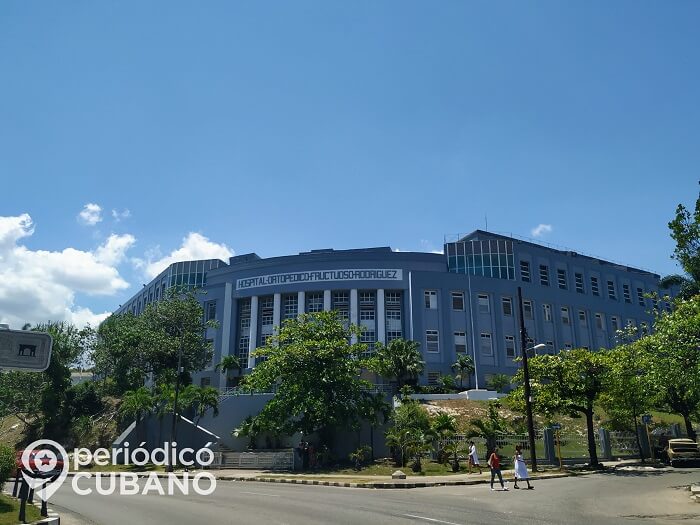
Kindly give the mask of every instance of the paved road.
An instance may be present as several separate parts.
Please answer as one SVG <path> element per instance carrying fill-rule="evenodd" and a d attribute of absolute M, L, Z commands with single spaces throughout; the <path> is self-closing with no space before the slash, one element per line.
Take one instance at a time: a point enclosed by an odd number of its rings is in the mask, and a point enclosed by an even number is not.
<path fill-rule="evenodd" d="M 62 519 L 63 525 L 88 524 L 111 525 L 170 525 L 202 523 L 229 524 L 263 523 L 268 524 L 421 524 L 492 524 L 506 521 L 519 524 L 606 524 L 659 523 L 673 524 L 700 523 L 700 505 L 691 502 L 688 493 L 676 487 L 700 481 L 700 470 L 680 469 L 672 472 L 622 472 L 538 481 L 534 490 L 511 490 L 507 492 L 491 492 L 487 485 L 399 490 L 359 489 L 249 482 L 219 482 L 215 493 L 209 496 L 77 496 L 65 484 L 52 499 L 51 505 L 67 519 Z M 95 486 L 83 480 L 81 487 Z"/>

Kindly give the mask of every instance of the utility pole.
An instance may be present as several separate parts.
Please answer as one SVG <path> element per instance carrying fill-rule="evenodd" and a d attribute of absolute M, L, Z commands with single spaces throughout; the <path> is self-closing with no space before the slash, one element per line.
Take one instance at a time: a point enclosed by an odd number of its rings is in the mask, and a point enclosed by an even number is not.
<path fill-rule="evenodd" d="M 527 334 L 524 321 L 522 293 L 520 285 L 518 291 L 519 314 L 520 320 L 520 330 L 521 348 L 524 377 L 524 391 L 529 441 L 531 462 L 531 468 L 533 472 L 537 472 L 537 463 L 535 447 L 535 436 L 532 409 L 532 401 L 529 372 L 527 350 Z"/>
<path fill-rule="evenodd" d="M 178 355 L 176 375 L 175 388 L 173 406 L 173 416 L 171 430 L 171 444 L 176 443 L 176 435 L 178 418 L 178 400 L 180 384 L 180 375 L 182 371 L 182 357 L 184 342 L 184 328 L 183 326 L 180 338 L 180 343 L 178 351 Z M 172 457 L 168 459 L 167 472 L 173 472 L 174 466 L 172 463 Z"/>

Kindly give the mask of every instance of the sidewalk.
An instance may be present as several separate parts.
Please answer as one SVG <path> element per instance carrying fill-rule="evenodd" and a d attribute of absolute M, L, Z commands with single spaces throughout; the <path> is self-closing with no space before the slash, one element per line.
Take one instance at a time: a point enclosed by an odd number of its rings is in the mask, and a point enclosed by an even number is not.
<path fill-rule="evenodd" d="M 362 470 L 352 474 L 328 474 L 309 472 L 302 473 L 297 472 L 243 469 L 209 469 L 205 471 L 195 470 L 189 472 L 190 477 L 201 472 L 207 472 L 215 476 L 218 480 L 227 481 L 260 482 L 313 485 L 355 488 L 402 489 L 444 486 L 458 486 L 484 484 L 490 483 L 490 473 L 487 468 L 480 474 L 460 474 L 437 476 L 410 475 L 410 469 L 406 469 L 406 479 L 393 479 L 388 475 L 363 475 Z M 532 481 L 593 474 L 601 471 L 585 470 L 582 465 L 571 465 L 560 471 L 555 467 L 549 465 L 544 469 L 530 475 Z M 607 461 L 602 463 L 607 471 L 617 469 L 634 471 L 658 470 L 662 466 L 643 465 L 637 460 L 626 460 L 622 461 Z M 154 474 L 160 478 L 169 476 L 164 472 L 133 473 L 142 478 Z M 513 470 L 503 470 L 504 481 L 513 481 Z M 185 472 L 179 471 L 175 475 L 184 476 Z"/>

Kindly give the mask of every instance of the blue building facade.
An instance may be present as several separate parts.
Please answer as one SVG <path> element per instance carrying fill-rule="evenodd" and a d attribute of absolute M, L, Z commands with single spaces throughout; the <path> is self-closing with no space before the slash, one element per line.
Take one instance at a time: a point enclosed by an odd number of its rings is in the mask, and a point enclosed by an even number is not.
<path fill-rule="evenodd" d="M 215 260 L 174 263 L 116 312 L 132 311 L 137 314 L 150 302 L 159 300 L 167 286 L 184 284 L 207 291 L 201 297 L 207 319 L 216 319 L 220 328 L 208 330 L 207 337 L 213 342 L 214 356 L 210 367 L 194 377 L 199 384 L 225 388 L 235 385 L 213 369 L 226 355 L 236 355 L 250 370 L 256 365 L 252 353 L 286 320 L 302 313 L 335 310 L 348 322 L 364 328 L 359 340 L 367 344 L 369 353 L 377 342 L 387 343 L 396 338 L 418 340 L 426 365 L 421 384 L 432 384 L 443 374 L 451 374 L 451 366 L 461 353 L 471 355 L 475 359 L 477 384 L 481 388 L 494 373 L 514 374 L 520 364 L 515 359 L 520 352 L 517 288 L 522 287 L 524 318 L 530 346 L 541 343 L 547 346 L 542 351 L 553 354 L 574 347 L 609 348 L 615 344 L 616 331 L 631 325 L 641 334 L 652 326 L 654 309 L 671 307 L 668 302 L 648 297 L 668 293 L 658 288 L 659 275 L 646 271 L 485 231 L 479 230 L 445 243 L 444 254 L 396 252 L 387 247 L 345 250 L 316 250 L 295 255 L 262 259 L 255 254 L 235 256 L 227 262 Z"/>

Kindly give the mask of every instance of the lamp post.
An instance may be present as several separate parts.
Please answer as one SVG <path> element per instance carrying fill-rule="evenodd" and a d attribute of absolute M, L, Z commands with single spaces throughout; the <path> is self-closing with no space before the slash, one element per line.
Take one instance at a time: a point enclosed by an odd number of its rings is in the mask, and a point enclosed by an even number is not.
<path fill-rule="evenodd" d="M 524 378 L 524 391 L 527 421 L 528 431 L 528 438 L 531 456 L 531 467 L 533 472 L 537 471 L 537 463 L 535 447 L 535 437 L 532 410 L 532 401 L 528 363 L 527 333 L 525 327 L 523 311 L 522 290 L 518 286 L 519 318 L 520 316 L 520 330 L 521 348 Z M 532 348 L 536 350 L 546 345 L 540 344 Z"/>

